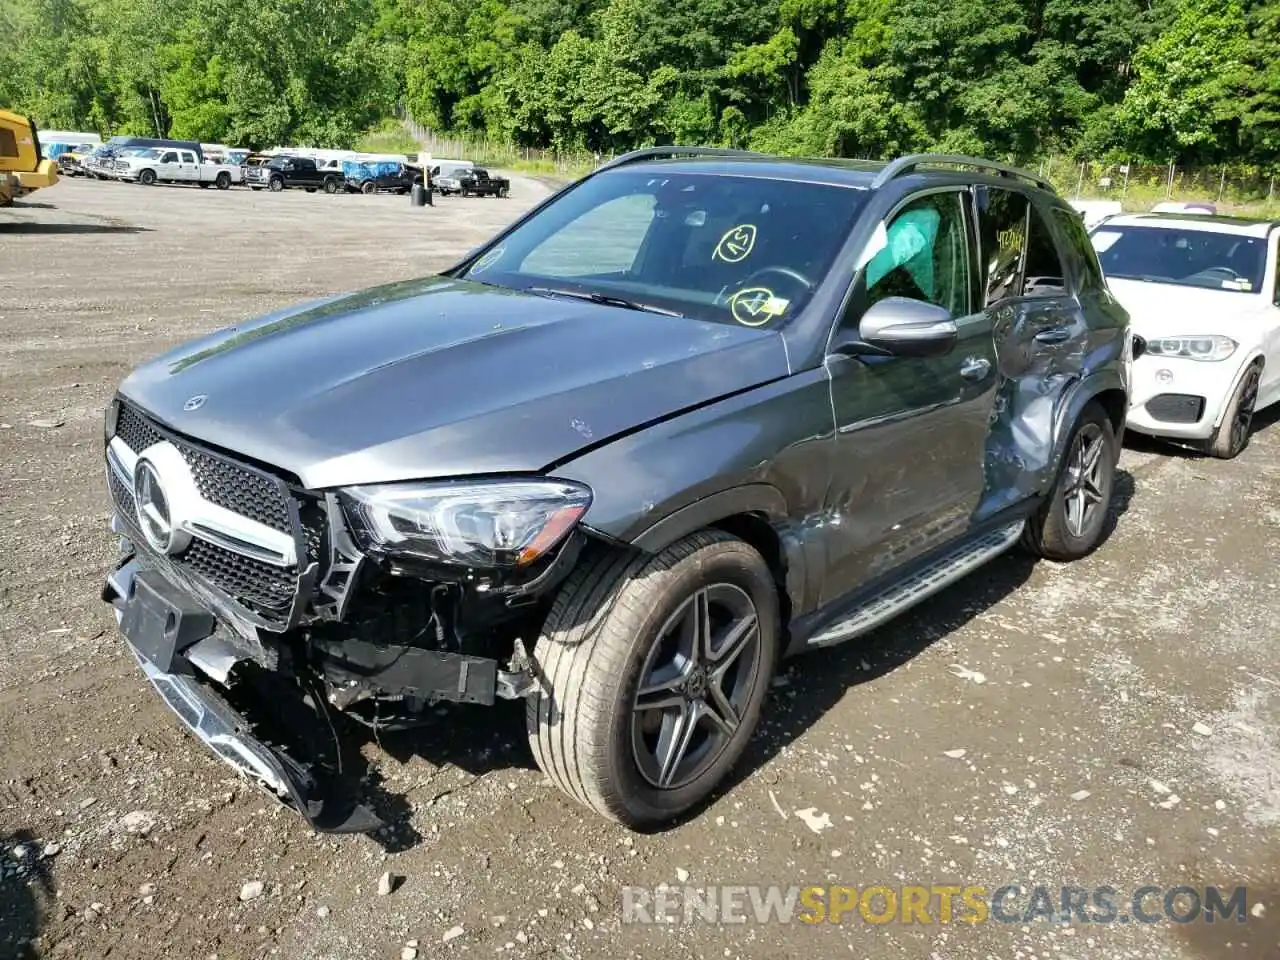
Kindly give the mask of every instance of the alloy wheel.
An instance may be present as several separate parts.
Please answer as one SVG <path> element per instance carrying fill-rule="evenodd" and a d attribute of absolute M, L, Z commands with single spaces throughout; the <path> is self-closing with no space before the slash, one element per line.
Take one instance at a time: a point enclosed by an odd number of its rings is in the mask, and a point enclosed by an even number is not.
<path fill-rule="evenodd" d="M 1247 376 L 1241 387 L 1241 394 L 1231 426 L 1231 450 L 1236 451 L 1242 450 L 1248 440 L 1257 397 L 1260 375 L 1256 366 Z"/>
<path fill-rule="evenodd" d="M 701 588 L 682 603 L 663 626 L 645 660 L 632 706 L 631 735 L 634 759 L 642 775 L 656 788 L 674 790 L 691 782 L 712 766 L 733 738 L 762 670 L 759 617 L 754 602 L 744 590 L 731 584 L 719 583 Z"/>
<path fill-rule="evenodd" d="M 1095 423 L 1086 423 L 1076 434 L 1068 458 L 1062 491 L 1067 529 L 1073 537 L 1081 538 L 1091 526 L 1099 511 L 1107 508 L 1104 499 L 1106 442 L 1101 428 Z"/>

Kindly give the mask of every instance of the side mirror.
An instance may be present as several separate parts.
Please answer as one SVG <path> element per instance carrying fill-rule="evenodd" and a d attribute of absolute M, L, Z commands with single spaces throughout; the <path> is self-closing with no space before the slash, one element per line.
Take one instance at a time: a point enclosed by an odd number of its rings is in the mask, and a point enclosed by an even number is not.
<path fill-rule="evenodd" d="M 893 297 L 877 302 L 863 314 L 856 331 L 851 329 L 833 343 L 832 352 L 848 356 L 864 354 L 921 358 L 945 355 L 954 347 L 958 336 L 956 324 L 949 311 L 933 304 L 913 299 Z"/>
<path fill-rule="evenodd" d="M 1143 337 L 1134 333 L 1132 336 L 1132 354 L 1134 361 L 1145 354 L 1147 349 L 1147 340 Z"/>

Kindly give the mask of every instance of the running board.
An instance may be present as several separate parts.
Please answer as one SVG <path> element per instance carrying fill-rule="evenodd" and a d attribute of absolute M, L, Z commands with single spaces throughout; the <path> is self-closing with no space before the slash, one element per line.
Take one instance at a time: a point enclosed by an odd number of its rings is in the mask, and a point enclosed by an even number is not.
<path fill-rule="evenodd" d="M 846 616 L 808 640 L 807 647 L 821 647 L 843 642 L 867 633 L 932 595 L 956 582 L 1013 546 L 1021 536 L 1026 520 L 1019 520 L 975 539 L 940 557 L 905 580 L 895 584 L 868 600 Z"/>

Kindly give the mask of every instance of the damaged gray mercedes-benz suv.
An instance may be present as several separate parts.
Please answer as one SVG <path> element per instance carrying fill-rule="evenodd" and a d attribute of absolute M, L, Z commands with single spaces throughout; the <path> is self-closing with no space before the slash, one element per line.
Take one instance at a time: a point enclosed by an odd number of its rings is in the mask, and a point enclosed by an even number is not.
<path fill-rule="evenodd" d="M 1036 176 L 968 157 L 909 156 L 884 165 L 802 161 L 670 146 L 623 156 L 563 190 L 443 274 L 324 300 L 220 331 L 141 366 L 122 383 L 105 419 L 107 475 L 123 554 L 103 593 L 144 673 L 183 723 L 220 756 L 326 831 L 373 831 L 381 820 L 338 785 L 336 757 L 352 721 L 385 729 L 439 720 L 433 704 L 524 699 L 533 757 L 557 786 L 600 813 L 635 827 L 673 819 L 707 799 L 743 751 L 780 658 L 860 636 L 1019 543 L 1037 555 L 1066 561 L 1088 554 L 1104 536 L 1135 348 L 1126 314 L 1109 294 L 1080 218 Z"/>

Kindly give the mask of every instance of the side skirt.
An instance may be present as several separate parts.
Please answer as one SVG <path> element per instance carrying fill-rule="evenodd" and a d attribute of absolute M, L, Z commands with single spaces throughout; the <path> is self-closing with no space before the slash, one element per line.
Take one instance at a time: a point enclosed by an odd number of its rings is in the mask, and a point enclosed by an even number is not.
<path fill-rule="evenodd" d="M 793 623 L 787 655 L 794 655 L 812 649 L 840 644 L 866 634 L 956 582 L 1016 545 L 1024 529 L 1027 517 L 1039 504 L 1033 501 L 1003 515 L 980 531 L 923 558 L 884 582 L 873 583 Z"/>

